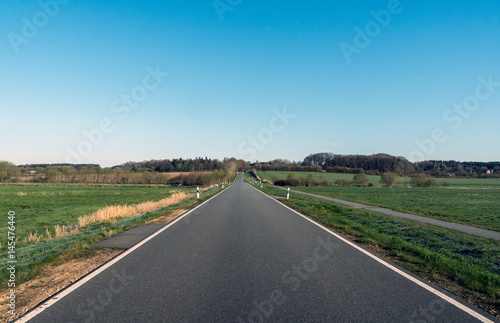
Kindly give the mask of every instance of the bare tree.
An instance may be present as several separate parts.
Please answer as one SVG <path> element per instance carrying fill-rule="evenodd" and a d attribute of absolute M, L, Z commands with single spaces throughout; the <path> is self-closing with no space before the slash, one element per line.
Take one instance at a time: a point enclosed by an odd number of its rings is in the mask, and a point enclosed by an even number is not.
<path fill-rule="evenodd" d="M 4 161 L 0 161 L 0 182 L 6 181 L 19 176 L 20 172 L 19 168 L 15 165 L 9 162 Z"/>
<path fill-rule="evenodd" d="M 387 187 L 391 187 L 399 182 L 399 175 L 396 173 L 389 172 L 391 173 L 389 173 L 385 173 L 381 175 L 381 180 L 380 178 L 381 183 L 387 186 Z"/>
<path fill-rule="evenodd" d="M 369 181 L 369 177 L 364 173 L 362 173 L 354 175 L 353 180 L 353 185 L 358 186 L 364 186 L 368 185 Z"/>

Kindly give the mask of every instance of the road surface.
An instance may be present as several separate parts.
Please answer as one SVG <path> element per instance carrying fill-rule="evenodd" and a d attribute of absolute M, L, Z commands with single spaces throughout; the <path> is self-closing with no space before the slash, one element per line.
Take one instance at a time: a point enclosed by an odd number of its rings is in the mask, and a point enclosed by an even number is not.
<path fill-rule="evenodd" d="M 29 322 L 476 322 L 480 319 L 496 320 L 487 314 L 428 285 L 331 233 L 246 184 L 240 175 L 235 184 L 165 229 L 145 243 L 126 252 L 103 270 L 77 288 L 68 290 L 32 313 L 39 313 Z"/>

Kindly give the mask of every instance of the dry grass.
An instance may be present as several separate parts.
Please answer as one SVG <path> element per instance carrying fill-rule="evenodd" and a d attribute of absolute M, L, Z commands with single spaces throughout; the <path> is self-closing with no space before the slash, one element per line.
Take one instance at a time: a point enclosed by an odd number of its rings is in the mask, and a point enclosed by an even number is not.
<path fill-rule="evenodd" d="M 93 223 L 112 222 L 123 218 L 140 215 L 149 212 L 178 203 L 191 195 L 184 192 L 176 192 L 170 196 L 159 201 L 149 201 L 139 204 L 129 205 L 107 206 L 93 213 L 79 217 L 77 224 L 69 226 L 61 225 L 55 225 L 53 232 L 46 227 L 45 232 L 39 234 L 38 231 L 31 232 L 21 241 L 24 243 L 37 243 L 41 241 L 61 238 L 65 236 L 79 233 L 81 228 Z M 201 193 L 219 185 L 211 185 L 211 186 L 200 188 Z M 19 191 L 18 195 L 23 196 L 28 195 Z M 72 194 L 80 194 L 80 192 L 72 191 Z M 48 192 L 41 192 L 41 195 L 45 196 Z"/>
<path fill-rule="evenodd" d="M 52 234 L 48 229 L 48 227 L 46 227 L 46 238 L 48 239 L 52 239 Z"/>
<path fill-rule="evenodd" d="M 76 225 L 71 226 L 67 227 L 63 225 L 63 226 L 56 225 L 55 228 L 55 232 L 53 238 L 57 239 L 68 235 L 75 234 L 79 233 L 79 227 Z"/>
<path fill-rule="evenodd" d="M 37 230 L 35 233 L 32 232 L 27 236 L 23 240 L 24 243 L 37 243 L 43 239 L 43 235 L 38 235 L 38 234 Z"/>
<path fill-rule="evenodd" d="M 105 234 L 107 238 L 108 238 L 114 235 L 116 232 L 115 230 L 109 230 L 111 231 L 107 231 Z"/>
<path fill-rule="evenodd" d="M 37 243 L 41 241 L 61 238 L 68 235 L 75 234 L 79 233 L 79 227 L 76 225 L 71 226 L 59 225 L 54 226 L 54 234 L 46 227 L 45 233 L 38 234 L 38 231 L 32 232 L 21 241 L 24 243 Z"/>
<path fill-rule="evenodd" d="M 29 193 L 19 192 L 18 191 L 17 196 L 27 196 L 28 194 Z"/>
<path fill-rule="evenodd" d="M 160 217 L 155 218 L 146 222 L 146 224 L 163 223 L 168 223 L 175 219 L 179 216 L 188 211 L 187 209 L 177 209 L 173 211 Z"/>
<path fill-rule="evenodd" d="M 78 227 L 83 227 L 93 223 L 116 221 L 121 218 L 134 216 L 142 214 L 177 203 L 188 197 L 188 193 L 180 192 L 171 195 L 171 196 L 156 202 L 149 201 L 134 205 L 130 205 L 108 206 L 99 210 L 92 214 L 79 217 L 78 222 Z"/>
<path fill-rule="evenodd" d="M 170 196 L 159 201 L 148 201 L 140 204 L 128 205 L 108 206 L 98 210 L 94 213 L 79 217 L 77 224 L 71 226 L 59 225 L 55 225 L 53 233 L 46 227 L 46 229 L 44 233 L 39 234 L 38 231 L 32 232 L 23 239 L 23 243 L 37 243 L 44 240 L 58 239 L 65 236 L 79 233 L 80 229 L 90 224 L 115 221 L 123 218 L 140 215 L 152 211 L 175 204 L 187 198 L 190 195 L 183 192 L 176 192 Z"/>

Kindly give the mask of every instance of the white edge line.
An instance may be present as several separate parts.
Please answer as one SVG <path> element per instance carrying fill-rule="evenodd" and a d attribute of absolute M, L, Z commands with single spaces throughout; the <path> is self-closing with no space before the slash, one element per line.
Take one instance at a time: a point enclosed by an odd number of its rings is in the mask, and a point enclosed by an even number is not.
<path fill-rule="evenodd" d="M 482 322 L 495 323 L 479 313 L 462 304 L 454 299 L 448 296 L 410 275 L 404 272 L 385 261 L 377 257 L 359 246 L 336 233 L 332 231 L 326 227 L 312 220 L 306 216 L 291 208 L 256 188 L 252 185 L 248 184 L 253 188 L 267 197 L 302 217 L 326 231 L 344 242 L 390 269 L 439 297 L 474 317 Z"/>
<path fill-rule="evenodd" d="M 105 270 L 113 265 L 152 239 L 167 229 L 174 224 L 211 200 L 226 191 L 232 184 L 230 186 L 210 198 L 182 215 L 166 225 L 166 226 L 147 237 L 132 247 L 123 252 L 100 267 L 91 272 L 73 284 L 65 288 L 34 308 L 30 311 L 16 320 L 16 322 L 27 322 L 54 304 L 58 301 L 77 289 Z"/>

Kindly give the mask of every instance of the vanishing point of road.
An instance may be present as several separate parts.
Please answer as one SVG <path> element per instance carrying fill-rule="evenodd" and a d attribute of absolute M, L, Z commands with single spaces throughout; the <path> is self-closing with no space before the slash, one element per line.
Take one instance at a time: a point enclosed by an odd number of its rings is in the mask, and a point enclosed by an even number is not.
<path fill-rule="evenodd" d="M 494 317 L 424 281 L 300 215 L 245 183 L 240 173 L 236 183 L 134 247 L 129 249 L 103 267 L 47 301 L 21 319 L 33 322 L 460 322 L 497 321 Z"/>

